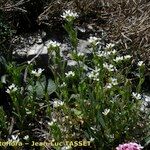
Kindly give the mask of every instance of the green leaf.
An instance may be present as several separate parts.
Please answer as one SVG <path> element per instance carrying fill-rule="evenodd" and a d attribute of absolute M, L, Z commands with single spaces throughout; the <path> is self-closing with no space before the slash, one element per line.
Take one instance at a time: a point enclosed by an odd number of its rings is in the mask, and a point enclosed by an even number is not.
<path fill-rule="evenodd" d="M 83 116 L 82 111 L 80 111 L 76 109 L 72 109 L 72 110 L 76 116 L 81 117 Z"/>
<path fill-rule="evenodd" d="M 145 145 L 143 146 L 146 146 L 150 144 L 150 134 L 149 136 L 145 138 Z"/>
<path fill-rule="evenodd" d="M 37 81 L 36 80 L 35 91 L 36 93 L 38 98 L 43 98 L 45 94 L 46 82 L 46 80 L 44 76 L 41 80 Z M 48 95 L 49 95 L 55 91 L 56 90 L 56 86 L 53 80 L 49 79 L 48 81 L 47 90 Z M 30 92 L 34 92 L 34 87 L 30 85 L 29 85 L 28 89 Z"/>

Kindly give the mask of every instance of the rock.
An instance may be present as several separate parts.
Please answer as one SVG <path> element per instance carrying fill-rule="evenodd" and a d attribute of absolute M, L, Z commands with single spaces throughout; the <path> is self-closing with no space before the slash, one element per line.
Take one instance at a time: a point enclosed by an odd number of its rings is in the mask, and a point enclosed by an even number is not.
<path fill-rule="evenodd" d="M 34 45 L 28 48 L 27 52 L 27 56 L 34 55 L 35 55 L 40 52 L 40 54 L 47 54 L 48 53 L 47 48 L 48 47 L 43 44 L 44 43 L 40 44 L 39 44 L 35 43 Z"/>

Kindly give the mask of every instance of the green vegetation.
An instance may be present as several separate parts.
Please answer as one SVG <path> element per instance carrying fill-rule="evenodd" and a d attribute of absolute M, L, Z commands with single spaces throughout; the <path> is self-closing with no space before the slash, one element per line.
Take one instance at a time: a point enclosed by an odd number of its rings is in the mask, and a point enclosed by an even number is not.
<path fill-rule="evenodd" d="M 0 80 L 1 95 L 5 93 L 6 99 L 12 110 L 6 112 L 1 98 L 0 109 L 0 141 L 6 141 L 17 142 L 16 146 L 13 146 L 14 149 L 35 149 L 36 145 L 31 148 L 34 140 L 41 150 L 53 148 L 57 150 L 69 149 L 77 150 L 75 149 L 110 150 L 114 150 L 119 144 L 131 142 L 139 143 L 148 150 L 150 130 L 150 122 L 149 109 L 143 106 L 144 100 L 142 96 L 143 92 L 142 88 L 148 68 L 147 61 L 142 50 L 134 52 L 136 46 L 136 42 L 141 38 L 138 36 L 135 41 L 131 38 L 126 36 L 126 34 L 130 36 L 130 32 L 122 32 L 123 29 L 119 28 L 115 22 L 109 31 L 101 30 L 102 32 L 92 36 L 89 34 L 87 39 L 88 47 L 79 51 L 78 46 L 79 44 L 78 33 L 76 25 L 83 25 L 80 21 L 81 17 L 86 23 L 89 13 L 99 18 L 103 17 L 97 12 L 98 8 L 103 7 L 103 9 L 112 7 L 113 11 L 117 4 L 121 9 L 124 1 L 116 4 L 113 0 L 111 5 L 105 6 L 103 1 L 96 7 L 94 2 L 90 1 L 86 5 L 77 0 L 75 2 L 69 1 L 64 1 L 70 6 L 74 6 L 75 10 L 68 9 L 59 13 L 55 16 L 61 22 L 63 27 L 67 34 L 68 40 L 70 46 L 66 51 L 65 56 L 61 50 L 62 43 L 50 40 L 48 50 L 48 68 L 52 71 L 54 78 L 45 76 L 47 69 L 36 68 L 36 57 L 29 61 L 19 64 L 13 61 L 6 61 L 6 55 L 11 57 L 10 51 L 5 51 L 1 48 L 0 67 L 1 82 Z M 3 41 L 7 41 L 13 34 L 11 29 L 1 18 L 0 25 L 1 45 L 3 45 Z M 134 69 L 135 75 L 133 79 L 130 75 Z M 72 61 L 72 65 L 68 66 L 68 60 Z M 129 3 L 126 2 L 125 9 L 129 7 Z M 141 41 L 139 48 L 144 48 Z M 134 150 L 139 150 L 142 148 L 139 146 Z M 78 141 L 85 141 L 85 145 Z M 88 9 L 87 6 L 91 6 L 91 10 Z M 136 5 L 141 6 L 139 1 Z M 53 2 L 51 2 L 49 7 L 52 6 Z M 134 5 L 134 1 L 132 1 L 131 5 Z M 28 142 L 28 146 L 23 144 Z M 47 15 L 51 16 L 50 11 Z M 119 30 L 114 31 L 115 27 Z M 54 4 L 58 4 L 56 0 Z M 146 4 L 145 0 L 142 4 Z M 138 57 L 141 53 L 142 57 Z M 50 144 L 42 144 L 46 142 Z M 58 146 L 54 144 L 59 143 Z M 121 24 L 120 27 L 124 28 Z M 120 148 L 119 150 L 124 150 Z"/>

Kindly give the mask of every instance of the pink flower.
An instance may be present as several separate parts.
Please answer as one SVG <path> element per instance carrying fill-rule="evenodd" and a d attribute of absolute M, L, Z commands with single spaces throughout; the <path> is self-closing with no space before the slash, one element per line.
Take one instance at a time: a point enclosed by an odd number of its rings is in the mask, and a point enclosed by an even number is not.
<path fill-rule="evenodd" d="M 121 144 L 120 143 L 118 147 L 116 147 L 116 150 L 140 150 L 144 148 L 139 144 L 131 142 L 129 143 Z"/>

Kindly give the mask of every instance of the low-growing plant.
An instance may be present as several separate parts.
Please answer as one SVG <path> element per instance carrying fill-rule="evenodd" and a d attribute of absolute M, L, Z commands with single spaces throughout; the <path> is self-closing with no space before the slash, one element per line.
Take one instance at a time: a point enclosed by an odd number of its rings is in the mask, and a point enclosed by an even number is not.
<path fill-rule="evenodd" d="M 76 62 L 74 66 L 70 68 L 66 65 L 62 65 L 64 61 L 61 56 L 55 55 L 54 60 L 59 58 L 59 62 L 62 62 L 60 66 L 58 62 L 57 67 L 61 69 L 55 73 L 55 79 L 57 86 L 58 99 L 52 103 L 54 108 L 53 112 L 52 121 L 49 123 L 50 127 L 50 135 L 56 140 L 67 140 L 72 141 L 86 139 L 90 141 L 94 149 L 112 149 L 120 143 L 127 141 L 138 141 L 142 140 L 141 134 L 146 135 L 149 130 L 144 130 L 146 126 L 145 122 L 150 123 L 146 119 L 141 110 L 142 101 L 141 90 L 141 86 L 144 80 L 144 62 L 138 62 L 137 71 L 139 75 L 137 86 L 132 84 L 132 79 L 128 78 L 128 74 L 131 72 L 132 64 L 132 57 L 134 56 L 120 54 L 120 51 L 116 51 L 117 44 L 107 43 L 103 42 L 103 37 L 89 37 L 89 43 L 90 49 L 84 50 L 84 54 L 77 50 L 77 45 L 78 41 L 77 36 L 77 31 L 73 27 L 73 22 L 77 14 L 67 10 L 62 16 L 66 21 L 64 27 L 68 33 L 70 41 L 72 47 L 68 54 L 69 59 Z M 53 53 L 53 49 L 49 48 L 49 53 Z M 86 52 L 89 51 L 90 57 Z M 58 51 L 56 49 L 55 53 L 57 53 Z M 75 145 L 68 145 L 73 147 Z"/>
<path fill-rule="evenodd" d="M 7 87 L 6 92 L 10 95 L 12 102 L 12 116 L 15 121 L 12 125 L 6 123 L 4 112 L 0 108 L 0 117 L 1 125 L 7 130 L 11 127 L 6 138 L 19 139 L 22 141 L 26 140 L 31 142 L 38 138 L 39 141 L 52 141 L 61 142 L 64 144 L 52 145 L 46 148 L 52 147 L 56 149 L 69 149 L 84 148 L 82 144 L 76 141 L 90 141 L 89 148 L 101 150 L 112 149 L 125 142 L 141 142 L 148 134 L 149 121 L 148 118 L 149 112 L 141 109 L 143 101 L 141 87 L 144 80 L 145 67 L 144 62 L 140 61 L 137 65 L 137 85 L 133 84 L 132 80 L 128 76 L 132 69 L 132 56 L 122 54 L 118 48 L 116 43 L 106 43 L 103 35 L 98 37 L 92 36 L 88 38 L 89 47 L 80 51 L 78 49 L 78 45 L 77 32 L 73 26 L 73 24 L 78 14 L 69 10 L 70 11 L 65 11 L 61 17 L 65 19 L 66 23 L 64 27 L 69 36 L 71 48 L 70 49 L 65 56 L 61 50 L 61 44 L 55 41 L 51 41 L 48 50 L 48 54 L 51 61 L 50 67 L 54 75 L 54 83 L 51 79 L 47 81 L 44 75 L 44 70 L 40 68 L 34 69 L 34 64 L 31 60 L 18 66 L 16 63 L 8 63 L 6 66 L 6 77 L 5 81 L 1 83 L 1 87 Z M 72 67 L 68 66 L 68 62 L 69 60 L 73 62 Z M 51 95 L 55 92 L 56 96 Z M 137 144 L 132 144 L 130 146 L 134 146 Z M 16 136 L 15 130 L 18 131 Z"/>

